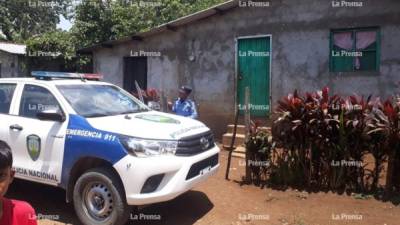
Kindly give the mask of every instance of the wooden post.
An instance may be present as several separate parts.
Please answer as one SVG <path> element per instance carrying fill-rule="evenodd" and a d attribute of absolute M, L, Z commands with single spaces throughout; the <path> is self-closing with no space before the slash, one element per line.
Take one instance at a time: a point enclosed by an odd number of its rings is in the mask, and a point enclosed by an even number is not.
<path fill-rule="evenodd" d="M 165 96 L 165 92 L 163 91 L 162 90 L 160 98 L 161 104 L 161 108 L 162 112 L 168 112 L 168 106 L 167 97 Z"/>
<path fill-rule="evenodd" d="M 250 103 L 251 105 L 250 98 L 250 89 L 251 88 L 247 87 L 245 89 L 245 104 L 244 102 L 245 108 L 245 113 L 244 117 L 245 127 L 245 143 L 247 142 L 249 138 L 251 122 L 250 111 Z M 245 158 L 246 162 L 245 175 L 245 182 L 250 183 L 251 181 L 251 172 L 249 166 L 249 153 L 246 147 Z"/>
<path fill-rule="evenodd" d="M 137 81 L 135 79 L 135 84 L 136 88 L 139 98 L 142 103 L 145 103 L 144 100 L 142 93 L 142 91 Z"/>
<path fill-rule="evenodd" d="M 239 114 L 239 107 L 236 106 L 235 115 L 234 126 L 233 133 L 229 149 L 228 160 L 225 176 L 225 179 L 228 180 L 229 180 L 230 165 L 231 165 L 232 154 L 234 150 L 237 147 L 234 147 L 235 139 L 236 139 L 237 129 Z"/>

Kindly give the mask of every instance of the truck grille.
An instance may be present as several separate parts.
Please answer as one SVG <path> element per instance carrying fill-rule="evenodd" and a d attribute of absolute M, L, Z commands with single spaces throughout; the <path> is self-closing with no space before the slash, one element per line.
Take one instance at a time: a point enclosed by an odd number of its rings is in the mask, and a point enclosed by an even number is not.
<path fill-rule="evenodd" d="M 201 153 L 210 149 L 214 147 L 215 146 L 213 134 L 212 135 L 211 131 L 205 133 L 183 138 L 178 141 L 178 144 L 176 154 L 178 156 L 190 156 Z"/>
<path fill-rule="evenodd" d="M 192 165 L 187 175 L 186 180 L 188 180 L 197 176 L 203 174 L 203 171 L 206 170 L 206 172 L 218 165 L 218 159 L 219 155 L 217 154 L 216 154 L 212 156 L 196 163 Z"/>

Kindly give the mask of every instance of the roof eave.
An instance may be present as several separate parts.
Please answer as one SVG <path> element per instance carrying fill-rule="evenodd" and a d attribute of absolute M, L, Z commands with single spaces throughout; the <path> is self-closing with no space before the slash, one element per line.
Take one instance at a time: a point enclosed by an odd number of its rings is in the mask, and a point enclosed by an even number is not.
<path fill-rule="evenodd" d="M 164 24 L 162 24 L 147 31 L 142 32 L 128 36 L 115 40 L 107 41 L 77 50 L 77 54 L 92 54 L 94 50 L 100 49 L 106 46 L 111 48 L 116 45 L 127 42 L 132 41 L 141 41 L 145 38 L 165 31 L 170 31 L 175 32 L 178 28 L 192 23 L 200 20 L 208 18 L 215 15 L 221 15 L 230 10 L 234 8 L 238 7 L 238 0 L 231 0 L 226 2 L 216 5 L 201 11 L 199 11 L 189 15 L 181 17 L 177 19 Z"/>

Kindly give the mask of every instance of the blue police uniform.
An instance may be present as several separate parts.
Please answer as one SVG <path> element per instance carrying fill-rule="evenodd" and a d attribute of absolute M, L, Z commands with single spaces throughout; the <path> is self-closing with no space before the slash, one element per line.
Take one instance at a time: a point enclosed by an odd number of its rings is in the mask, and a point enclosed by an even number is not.
<path fill-rule="evenodd" d="M 178 115 L 186 117 L 189 117 L 193 119 L 197 119 L 198 115 L 197 110 L 195 104 L 192 100 L 187 99 L 185 100 L 181 100 L 179 97 L 178 100 L 176 100 L 172 107 L 172 111 L 176 113 Z"/>

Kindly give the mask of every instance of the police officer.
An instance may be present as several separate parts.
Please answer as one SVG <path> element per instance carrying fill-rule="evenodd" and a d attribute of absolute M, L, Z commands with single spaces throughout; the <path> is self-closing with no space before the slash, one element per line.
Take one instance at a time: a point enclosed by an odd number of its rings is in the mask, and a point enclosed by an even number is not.
<path fill-rule="evenodd" d="M 186 86 L 182 86 L 179 90 L 179 97 L 174 103 L 170 103 L 168 104 L 172 106 L 172 110 L 175 114 L 186 117 L 189 117 L 193 119 L 197 119 L 198 115 L 195 103 L 192 100 L 188 99 L 188 97 L 192 91 L 191 87 Z"/>

